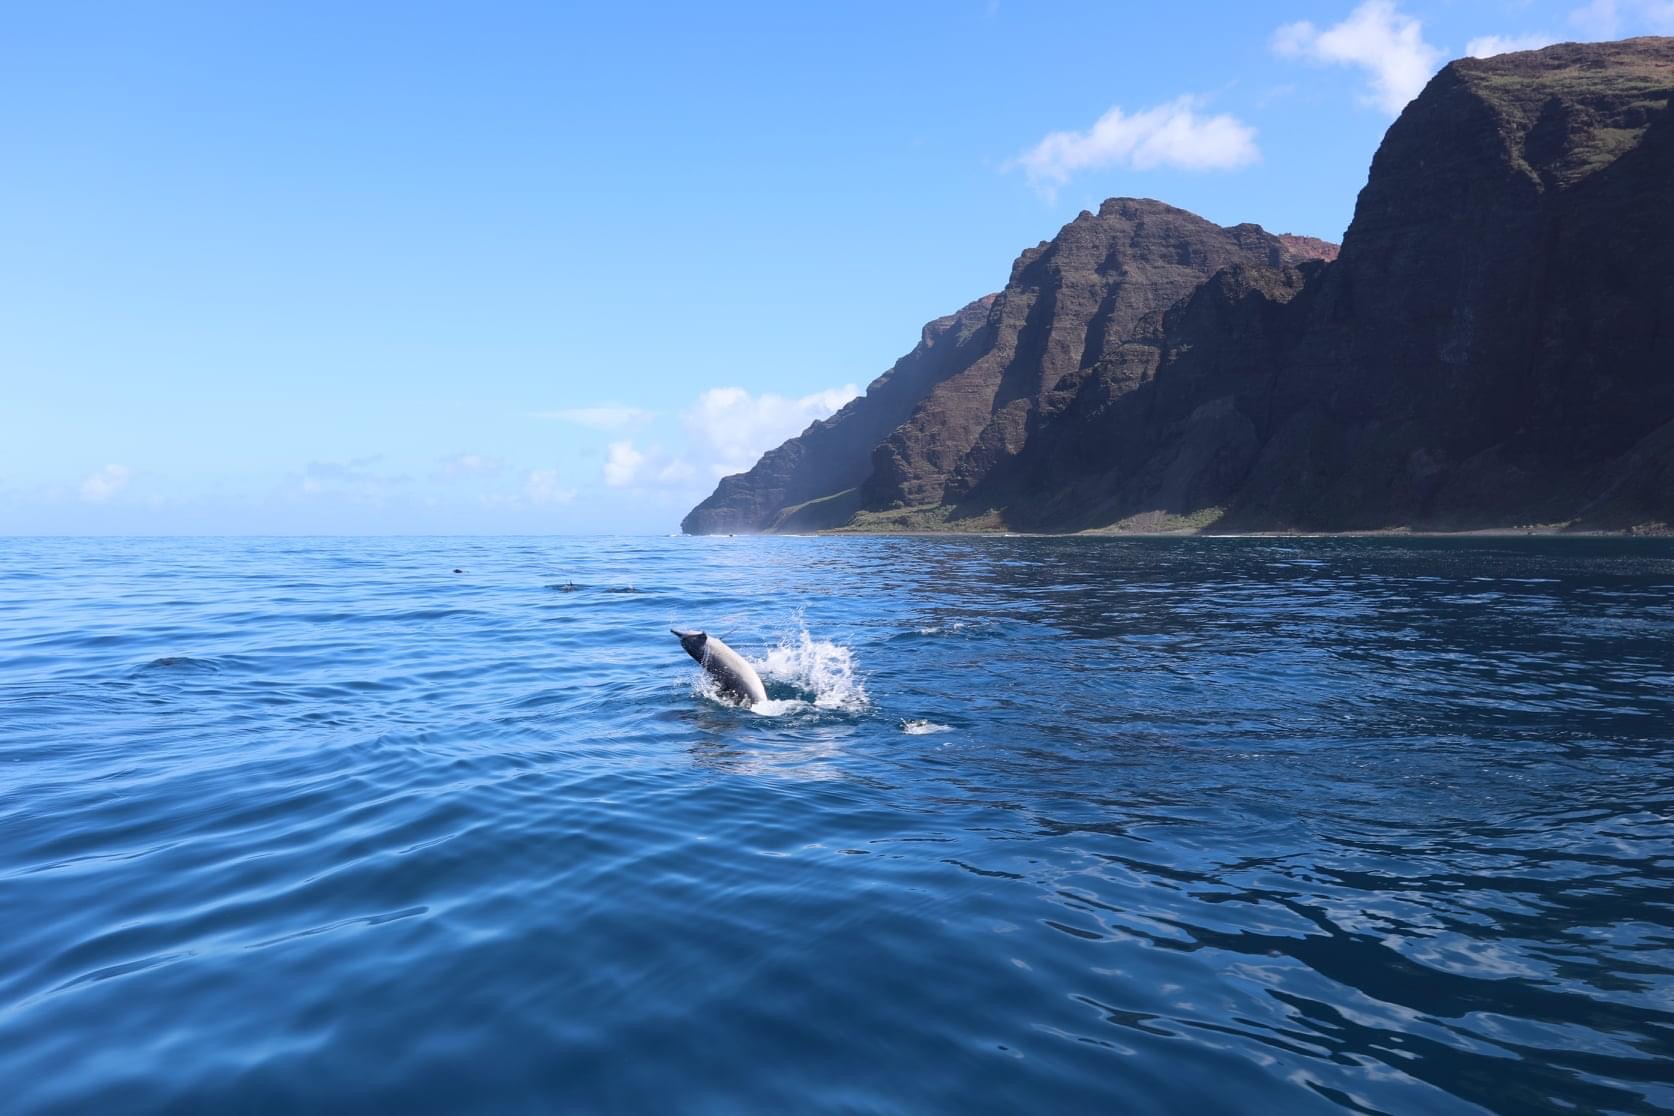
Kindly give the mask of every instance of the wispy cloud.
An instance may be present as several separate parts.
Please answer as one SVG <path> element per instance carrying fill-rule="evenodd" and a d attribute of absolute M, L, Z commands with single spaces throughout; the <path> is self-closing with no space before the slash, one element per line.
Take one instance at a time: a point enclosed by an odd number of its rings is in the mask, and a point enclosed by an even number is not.
<path fill-rule="evenodd" d="M 674 459 L 660 466 L 656 474 L 657 481 L 662 484 L 677 486 L 685 485 L 694 479 L 696 472 L 695 468 L 683 459 Z"/>
<path fill-rule="evenodd" d="M 1589 38 L 1610 39 L 1617 37 L 1621 28 L 1621 13 L 1616 0 L 1591 0 L 1591 2 L 1575 9 L 1570 13 L 1569 22 Z"/>
<path fill-rule="evenodd" d="M 859 394 L 856 385 L 850 384 L 792 399 L 772 393 L 754 395 L 739 387 L 717 387 L 704 392 L 681 417 L 696 454 L 707 461 L 709 470 L 715 477 L 747 470 L 765 452 L 806 428 L 810 423 L 825 418 Z"/>
<path fill-rule="evenodd" d="M 443 475 L 448 478 L 465 477 L 488 477 L 501 473 L 505 463 L 497 458 L 485 455 L 472 453 L 461 453 L 440 459 L 439 463 Z"/>
<path fill-rule="evenodd" d="M 1485 58 L 1512 52 L 1534 50 L 1549 45 L 1556 41 L 1552 36 L 1536 32 L 1517 35 L 1489 35 L 1471 39 L 1467 44 L 1465 54 L 1470 57 Z"/>
<path fill-rule="evenodd" d="M 1114 106 L 1084 131 L 1054 131 L 1005 166 L 1022 168 L 1033 187 L 1050 197 L 1077 172 L 1114 166 L 1145 170 L 1167 167 L 1196 171 L 1235 169 L 1259 160 L 1255 129 L 1228 114 L 1208 115 L 1203 112 L 1204 98 L 1188 95 L 1132 114 Z"/>
<path fill-rule="evenodd" d="M 1367 72 L 1370 87 L 1364 101 L 1392 115 L 1399 113 L 1422 89 L 1443 61 L 1443 52 L 1423 39 L 1422 21 L 1401 12 L 1394 0 L 1365 0 L 1343 21 L 1322 30 L 1306 20 L 1282 26 L 1275 32 L 1271 46 L 1279 56 L 1321 64 L 1354 66 Z"/>
<path fill-rule="evenodd" d="M 1646 31 L 1656 33 L 1674 33 L 1674 0 L 1592 0 L 1570 12 L 1569 23 L 1586 38 L 1598 40 L 1615 39 L 1625 34 Z"/>
<path fill-rule="evenodd" d="M 672 453 L 658 445 L 644 446 L 629 438 L 609 443 L 601 469 L 604 485 L 640 498 L 658 495 L 691 497 L 693 490 L 728 474 L 746 471 L 765 452 L 804 430 L 812 422 L 829 416 L 859 393 L 853 384 L 792 398 L 770 393 L 757 395 L 738 387 L 718 387 L 703 392 L 681 415 L 687 444 Z"/>
<path fill-rule="evenodd" d="M 291 493 L 308 497 L 321 496 L 339 496 L 366 503 L 382 503 L 394 490 L 412 485 L 412 478 L 406 475 L 382 473 L 374 468 L 382 459 L 379 455 L 340 461 L 309 461 L 299 474 L 291 476 Z"/>
<path fill-rule="evenodd" d="M 621 440 L 608 445 L 602 472 L 607 487 L 626 490 L 636 496 L 645 496 L 653 493 L 689 495 L 699 472 L 686 457 L 671 454 L 658 444 L 643 448 L 629 440 Z"/>
<path fill-rule="evenodd" d="M 541 419 L 565 422 L 600 430 L 614 431 L 627 429 L 641 425 L 655 417 L 655 412 L 631 406 L 618 404 L 605 404 L 594 406 L 549 410 L 535 412 L 533 416 Z"/>
<path fill-rule="evenodd" d="M 133 471 L 129 466 L 118 464 L 107 464 L 87 476 L 80 485 L 80 493 L 83 500 L 90 503 L 105 503 L 125 488 L 133 477 Z"/>
<path fill-rule="evenodd" d="M 576 489 L 561 486 L 559 470 L 555 468 L 532 469 L 526 476 L 524 484 L 524 495 L 532 504 L 541 505 L 565 504 L 573 501 L 577 494 Z"/>
<path fill-rule="evenodd" d="M 610 444 L 607 451 L 607 456 L 603 469 L 605 483 L 612 487 L 625 487 L 633 484 L 638 477 L 640 468 L 645 463 L 645 455 L 637 449 L 631 440 L 622 440 Z"/>
<path fill-rule="evenodd" d="M 1648 29 L 1660 34 L 1674 34 L 1674 0 L 1640 0 L 1641 16 L 1645 21 Z"/>

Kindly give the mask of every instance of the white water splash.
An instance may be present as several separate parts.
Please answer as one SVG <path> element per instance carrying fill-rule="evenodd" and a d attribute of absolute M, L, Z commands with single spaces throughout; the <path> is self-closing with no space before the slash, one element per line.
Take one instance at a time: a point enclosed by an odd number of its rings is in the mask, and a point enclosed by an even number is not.
<path fill-rule="evenodd" d="M 925 735 L 943 732 L 952 731 L 951 726 L 920 719 L 908 719 L 901 722 L 901 730 L 908 735 Z"/>
<path fill-rule="evenodd" d="M 776 716 L 802 708 L 855 711 L 868 705 L 864 687 L 856 675 L 853 655 L 847 647 L 825 640 L 814 640 L 805 629 L 794 637 L 782 641 L 763 658 L 752 662 L 767 683 L 792 687 L 807 696 L 800 698 L 771 699 L 752 708 L 760 715 Z"/>
<path fill-rule="evenodd" d="M 761 658 L 745 656 L 757 670 L 770 691 L 792 689 L 795 694 L 759 702 L 747 708 L 756 715 L 776 717 L 795 712 L 820 710 L 857 711 L 866 707 L 868 703 L 864 687 L 856 675 L 853 654 L 847 647 L 825 640 L 814 640 L 804 628 L 794 636 L 785 638 Z M 693 680 L 693 694 L 720 704 L 734 706 L 739 704 L 732 696 L 723 692 L 715 678 L 700 670 Z"/>
<path fill-rule="evenodd" d="M 721 705 L 735 706 L 740 703 L 728 693 L 723 692 L 717 679 L 701 668 L 693 675 L 691 688 L 694 695 Z"/>

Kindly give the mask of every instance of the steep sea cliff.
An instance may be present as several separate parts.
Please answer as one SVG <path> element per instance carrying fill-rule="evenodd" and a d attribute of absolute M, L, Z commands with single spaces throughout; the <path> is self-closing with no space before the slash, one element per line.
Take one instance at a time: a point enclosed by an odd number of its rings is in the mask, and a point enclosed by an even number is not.
<path fill-rule="evenodd" d="M 926 327 L 920 345 L 843 411 L 772 451 L 747 473 L 727 478 L 682 524 L 689 533 L 802 530 L 1465 531 L 1486 529 L 1659 530 L 1674 522 L 1674 115 L 1674 39 L 1647 38 L 1460 60 L 1444 68 L 1387 132 L 1341 247 L 1243 225 L 1226 229 L 1155 201 L 1114 198 L 1019 257 L 1004 289 Z"/>

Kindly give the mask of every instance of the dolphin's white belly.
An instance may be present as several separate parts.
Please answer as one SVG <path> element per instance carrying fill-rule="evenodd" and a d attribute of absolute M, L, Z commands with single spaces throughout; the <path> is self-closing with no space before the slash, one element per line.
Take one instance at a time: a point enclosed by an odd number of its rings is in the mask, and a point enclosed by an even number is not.
<path fill-rule="evenodd" d="M 724 689 L 733 693 L 747 704 L 753 704 L 767 700 L 765 688 L 758 674 L 749 662 L 719 639 L 712 636 L 707 639 L 701 664 L 721 685 Z"/>

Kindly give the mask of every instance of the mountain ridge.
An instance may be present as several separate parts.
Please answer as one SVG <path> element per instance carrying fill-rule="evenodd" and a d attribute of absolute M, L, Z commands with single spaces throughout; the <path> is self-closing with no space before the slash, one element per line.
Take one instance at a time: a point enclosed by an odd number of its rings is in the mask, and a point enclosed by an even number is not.
<path fill-rule="evenodd" d="M 832 470 L 807 432 L 763 457 L 798 460 L 801 501 L 780 501 L 760 477 L 729 478 L 683 525 L 690 532 L 733 521 L 729 530 L 958 528 L 1048 530 L 1475 530 L 1551 523 L 1577 529 L 1621 529 L 1674 522 L 1674 204 L 1674 38 L 1573 45 L 1447 64 L 1388 130 L 1340 247 L 1242 225 L 1223 228 L 1159 202 L 1113 198 L 1018 257 L 1006 287 L 967 315 L 956 360 L 947 346 L 932 372 L 903 377 L 888 410 L 872 406 L 865 437 L 906 411 L 872 446 L 865 468 L 854 444 Z"/>

